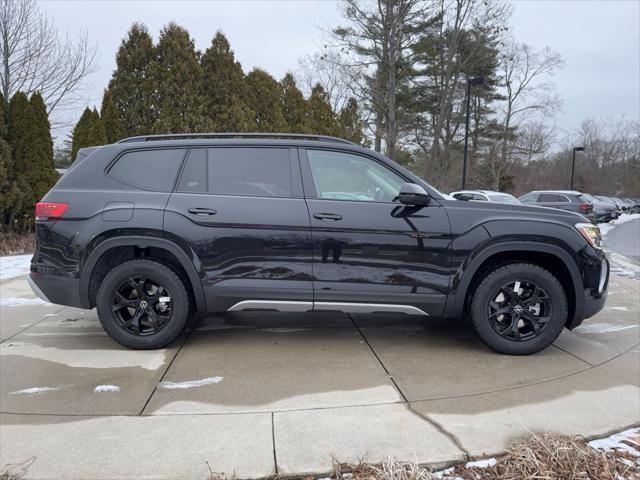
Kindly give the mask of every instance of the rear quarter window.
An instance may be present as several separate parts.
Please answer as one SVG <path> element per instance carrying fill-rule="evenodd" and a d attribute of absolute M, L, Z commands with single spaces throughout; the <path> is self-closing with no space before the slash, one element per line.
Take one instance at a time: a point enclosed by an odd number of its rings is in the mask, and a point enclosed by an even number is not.
<path fill-rule="evenodd" d="M 127 152 L 120 156 L 108 172 L 109 177 L 122 183 L 148 191 L 171 192 L 186 149 L 153 149 Z"/>

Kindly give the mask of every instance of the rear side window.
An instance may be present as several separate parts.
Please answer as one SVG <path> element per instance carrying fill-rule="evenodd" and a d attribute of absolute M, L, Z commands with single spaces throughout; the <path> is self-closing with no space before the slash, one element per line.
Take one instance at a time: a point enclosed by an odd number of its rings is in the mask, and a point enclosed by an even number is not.
<path fill-rule="evenodd" d="M 198 193 L 205 193 L 208 189 L 207 184 L 208 180 L 207 169 L 208 171 L 207 156 L 207 149 L 202 148 L 191 150 L 185 163 L 178 185 L 177 191 L 181 192 Z"/>
<path fill-rule="evenodd" d="M 292 197 L 291 167 L 289 149 L 277 148 L 211 148 L 209 152 L 209 191 L 214 194 L 269 197 Z"/>
<path fill-rule="evenodd" d="M 110 177 L 123 183 L 145 190 L 163 192 L 170 192 L 172 188 L 185 153 L 185 149 L 174 149 L 162 150 L 156 150 L 134 151 L 123 154 L 111 168 L 108 173 Z"/>
<path fill-rule="evenodd" d="M 569 200 L 566 196 L 558 194 L 548 193 L 541 193 L 538 200 L 540 202 L 564 203 L 568 203 L 570 201 Z"/>

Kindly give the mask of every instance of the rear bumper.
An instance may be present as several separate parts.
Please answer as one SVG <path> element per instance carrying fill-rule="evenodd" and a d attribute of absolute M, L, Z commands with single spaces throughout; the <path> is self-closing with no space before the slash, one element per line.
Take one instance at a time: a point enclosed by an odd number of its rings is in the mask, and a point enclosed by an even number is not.
<path fill-rule="evenodd" d="M 31 272 L 27 278 L 28 283 L 36 295 L 43 300 L 50 303 L 81 308 L 90 308 L 86 305 L 83 305 L 80 299 L 80 280 L 75 278 L 35 273 Z"/>

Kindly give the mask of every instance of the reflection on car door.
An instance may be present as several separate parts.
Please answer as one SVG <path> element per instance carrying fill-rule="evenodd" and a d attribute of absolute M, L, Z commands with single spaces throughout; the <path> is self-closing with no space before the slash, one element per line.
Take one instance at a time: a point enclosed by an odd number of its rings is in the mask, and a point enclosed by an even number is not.
<path fill-rule="evenodd" d="M 396 199 L 400 186 L 407 180 L 374 158 L 349 152 L 315 149 L 300 149 L 306 201 L 309 209 L 313 246 L 314 308 L 318 310 L 335 309 L 358 312 L 363 311 L 385 311 L 389 305 L 413 306 L 415 310 L 405 309 L 409 313 L 425 313 L 438 316 L 442 313 L 449 282 L 450 254 L 450 226 L 445 210 L 435 199 L 427 207 L 412 207 L 399 204 Z"/>
<path fill-rule="evenodd" d="M 217 147 L 192 149 L 184 165 L 176 190 L 171 196 L 166 208 L 164 228 L 167 235 L 175 234 L 187 241 L 201 265 L 201 272 L 209 311 L 227 310 L 242 301 L 245 308 L 263 308 L 270 301 L 289 302 L 289 309 L 310 310 L 312 306 L 311 255 L 310 225 L 307 208 L 303 197 L 299 166 L 296 149 L 284 147 L 275 148 Z"/>

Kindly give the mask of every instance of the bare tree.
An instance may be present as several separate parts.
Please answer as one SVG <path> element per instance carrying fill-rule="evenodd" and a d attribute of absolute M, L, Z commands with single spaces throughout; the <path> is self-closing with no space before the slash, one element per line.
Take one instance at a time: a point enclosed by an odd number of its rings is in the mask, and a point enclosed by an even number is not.
<path fill-rule="evenodd" d="M 559 110 L 561 104 L 561 100 L 554 91 L 554 85 L 548 80 L 563 64 L 562 57 L 547 47 L 540 52 L 536 52 L 529 46 L 525 44 L 512 43 L 502 56 L 500 69 L 504 84 L 505 96 L 502 142 L 500 160 L 506 165 L 508 161 L 510 140 L 513 130 L 518 127 L 520 116 L 529 119 L 538 112 L 549 117 Z"/>
<path fill-rule="evenodd" d="M 351 91 L 348 80 L 349 74 L 345 70 L 344 63 L 346 63 L 337 51 L 327 50 L 310 55 L 306 55 L 298 60 L 298 68 L 295 74 L 296 80 L 304 94 L 308 97 L 316 84 L 320 84 L 323 88 L 330 102 L 332 109 L 335 114 L 339 113 L 350 97 Z"/>
<path fill-rule="evenodd" d="M 75 44 L 67 37 L 62 37 L 50 19 L 40 12 L 35 0 L 0 0 L 0 87 L 6 100 L 19 90 L 28 94 L 38 91 L 42 94 L 49 113 L 75 106 L 82 98 L 79 91 L 88 75 L 96 70 L 97 48 L 89 44 L 87 34 L 82 35 Z"/>

